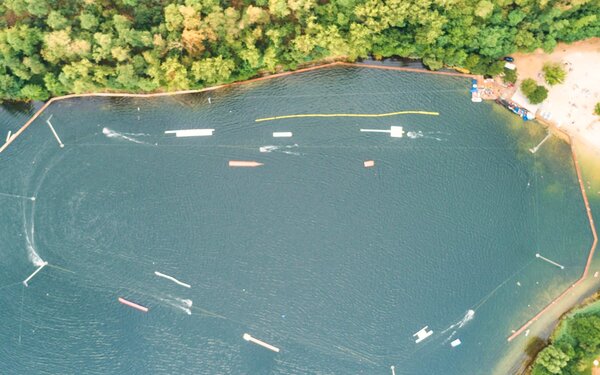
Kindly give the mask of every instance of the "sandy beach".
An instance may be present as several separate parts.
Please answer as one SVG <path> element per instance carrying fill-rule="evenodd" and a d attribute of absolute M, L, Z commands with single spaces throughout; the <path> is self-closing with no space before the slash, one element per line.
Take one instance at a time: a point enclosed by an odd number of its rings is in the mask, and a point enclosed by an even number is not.
<path fill-rule="evenodd" d="M 545 53 L 540 49 L 532 53 L 517 53 L 513 54 L 519 77 L 518 86 L 523 79 L 531 78 L 544 85 L 549 89 L 548 98 L 538 106 L 533 106 L 525 103 L 526 100 L 518 89 L 512 99 L 516 102 L 522 104 L 535 111 L 538 118 L 567 132 L 578 145 L 588 153 L 592 153 L 600 159 L 600 116 L 594 115 L 594 105 L 600 101 L 600 71 L 598 67 L 600 63 L 600 38 L 594 38 L 570 44 L 559 44 L 551 54 Z M 545 83 L 542 68 L 545 62 L 558 62 L 562 64 L 567 72 L 565 82 L 559 85 L 551 86 Z"/>

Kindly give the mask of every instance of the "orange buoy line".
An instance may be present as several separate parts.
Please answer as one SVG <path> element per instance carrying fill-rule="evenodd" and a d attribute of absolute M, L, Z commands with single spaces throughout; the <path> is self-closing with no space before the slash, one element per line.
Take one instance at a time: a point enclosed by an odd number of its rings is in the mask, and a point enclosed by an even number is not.
<path fill-rule="evenodd" d="M 518 336 L 527 329 L 532 324 L 536 321 L 560 300 L 585 279 L 588 273 L 598 241 L 598 238 L 591 210 L 583 181 L 581 172 L 575 150 L 575 146 L 572 142 L 571 137 L 567 134 L 568 139 L 571 143 L 572 159 L 573 159 L 577 176 L 588 218 L 593 237 L 593 242 L 590 249 L 584 270 L 580 278 L 547 305 L 537 314 L 523 325 L 511 335 L 507 339 L 509 342 Z"/>
<path fill-rule="evenodd" d="M 146 307 L 133 302 L 127 300 L 119 296 L 118 301 L 121 303 L 125 305 L 133 308 L 143 312 L 147 312 L 150 310 Z"/>

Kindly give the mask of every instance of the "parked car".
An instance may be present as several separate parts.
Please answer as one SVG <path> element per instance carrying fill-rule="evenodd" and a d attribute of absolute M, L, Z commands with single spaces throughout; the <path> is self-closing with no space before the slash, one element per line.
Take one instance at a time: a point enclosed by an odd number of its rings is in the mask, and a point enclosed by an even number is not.
<path fill-rule="evenodd" d="M 503 58 L 504 61 L 509 62 L 513 62 L 514 60 L 514 58 L 509 56 L 507 56 Z"/>

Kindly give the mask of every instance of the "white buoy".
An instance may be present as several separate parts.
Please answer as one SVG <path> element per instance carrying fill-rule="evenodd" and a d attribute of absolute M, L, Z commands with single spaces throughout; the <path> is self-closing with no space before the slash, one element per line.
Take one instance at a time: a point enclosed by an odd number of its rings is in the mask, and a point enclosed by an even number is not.
<path fill-rule="evenodd" d="M 212 98 L 208 97 L 208 103 L 211 104 L 212 102 L 211 103 L 211 99 Z"/>
<path fill-rule="evenodd" d="M 39 272 L 49 263 L 47 262 L 43 262 L 28 278 L 23 281 L 23 283 L 26 287 L 28 286 L 28 282 Z"/>
<path fill-rule="evenodd" d="M 456 347 L 460 345 L 462 344 L 460 343 L 462 343 L 460 339 L 457 339 L 451 342 L 451 347 Z"/>
<path fill-rule="evenodd" d="M 278 353 L 280 349 L 265 342 L 257 339 L 253 337 L 249 334 L 248 333 L 244 333 L 243 335 L 243 339 L 249 342 L 251 342 Z"/>

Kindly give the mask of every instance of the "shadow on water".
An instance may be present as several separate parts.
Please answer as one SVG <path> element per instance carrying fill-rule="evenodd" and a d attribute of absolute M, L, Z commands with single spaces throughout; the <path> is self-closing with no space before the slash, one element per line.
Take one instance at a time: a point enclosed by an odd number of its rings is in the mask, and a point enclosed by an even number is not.
<path fill-rule="evenodd" d="M 276 354 L 252 344 L 248 343 L 248 345 L 243 345 L 240 353 L 242 360 L 247 369 L 247 374 L 263 375 L 274 373 Z"/>
<path fill-rule="evenodd" d="M 0 104 L 0 108 L 5 111 L 12 115 L 33 114 L 36 109 L 33 102 L 7 102 Z"/>

